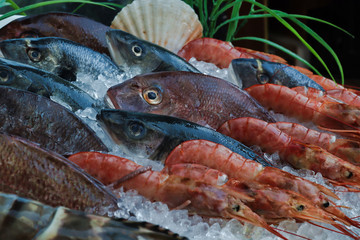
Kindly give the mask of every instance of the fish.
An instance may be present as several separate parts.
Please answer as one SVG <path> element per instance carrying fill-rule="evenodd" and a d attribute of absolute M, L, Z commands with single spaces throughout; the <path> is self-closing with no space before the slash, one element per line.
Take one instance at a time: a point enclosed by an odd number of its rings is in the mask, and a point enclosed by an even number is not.
<path fill-rule="evenodd" d="M 80 211 L 73 210 L 62 206 L 56 207 L 52 207 L 43 203 L 11 194 L 0 192 L 0 239 L 20 239 L 24 240 L 41 239 L 75 239 L 79 240 L 84 239 L 109 239 L 135 240 L 139 239 L 148 240 L 153 240 L 157 239 L 166 240 L 184 240 L 186 239 L 168 230 L 147 222 L 136 222 L 118 218 L 113 218 L 91 214 Z"/>
<path fill-rule="evenodd" d="M 234 80 L 238 82 L 238 85 L 245 89 L 252 86 L 256 84 L 264 84 L 269 83 L 287 86 L 287 87 L 291 88 L 299 86 L 311 87 L 322 91 L 326 91 L 321 86 L 307 76 L 301 73 L 297 70 L 286 64 L 278 63 L 257 59 L 247 59 L 239 58 L 231 61 L 230 70 L 230 75 Z"/>
<path fill-rule="evenodd" d="M 168 116 L 144 113 L 124 111 L 116 109 L 103 109 L 96 117 L 101 123 L 115 142 L 122 146 L 124 146 L 128 153 L 159 161 L 164 161 L 170 152 L 178 145 L 185 141 L 195 139 L 204 139 L 221 144 L 226 147 L 248 159 L 251 159 L 260 163 L 264 166 L 270 166 L 271 164 L 261 157 L 247 146 L 235 140 L 209 128 L 178 118 Z"/>
<path fill-rule="evenodd" d="M 69 81 L 80 81 L 78 76 L 85 76 L 95 81 L 101 76 L 106 79 L 111 79 L 118 78 L 120 82 L 124 81 L 126 77 L 124 71 L 119 68 L 109 57 L 93 50 L 83 45 L 67 39 L 56 37 L 42 37 L 40 38 L 27 38 L 11 39 L 0 42 L 0 49 L 5 58 L 8 59 L 30 65 L 50 72 L 60 77 Z"/>
<path fill-rule="evenodd" d="M 80 109 L 93 108 L 101 108 L 102 102 L 97 101 L 88 94 L 76 86 L 69 82 L 49 72 L 24 64 L 14 61 L 0 58 L 0 86 L 6 86 L 28 91 L 42 96 L 55 98 L 61 101 L 64 106 L 66 106 L 74 112 Z"/>
<path fill-rule="evenodd" d="M 110 27 L 86 17 L 80 15 L 62 12 L 48 12 L 16 19 L 6 25 L 0 29 L 0 40 L 29 37 L 59 37 L 68 39 L 84 45 L 96 51 L 110 56 L 108 49 L 105 35 L 106 31 L 110 30 Z"/>
<path fill-rule="evenodd" d="M 61 105 L 45 97 L 26 91 L 0 86 L 0 132 L 21 137 L 37 143 L 43 148 L 56 152 L 62 155 L 68 155 L 83 151 L 103 151 L 107 153 L 108 149 L 104 144 L 96 135 L 96 133 L 78 117 L 73 113 Z"/>
<path fill-rule="evenodd" d="M 217 129 L 221 125 L 228 120 L 242 116 L 250 116 L 261 119 L 268 122 L 275 122 L 273 116 L 245 91 L 230 83 L 222 79 L 202 74 L 189 72 L 175 71 L 177 72 L 167 72 L 151 73 L 137 76 L 122 83 L 109 88 L 105 97 L 106 104 L 112 108 L 130 111 L 158 114 L 176 117 L 205 126 Z"/>
<path fill-rule="evenodd" d="M 111 57 L 115 63 L 125 69 L 131 76 L 135 76 L 141 74 L 153 72 L 170 71 L 186 71 L 199 73 L 200 71 L 182 58 L 168 50 L 150 42 L 140 39 L 133 35 L 124 31 L 114 29 L 106 32 L 106 37 Z"/>
<path fill-rule="evenodd" d="M 104 215 L 111 209 L 115 208 L 118 199 L 101 183 L 89 175 L 79 167 L 66 158 L 52 151 L 40 148 L 38 144 L 16 136 L 12 136 L 4 134 L 0 134 L 0 173 L 1 177 L 0 182 L 0 191 L 11 194 L 15 194 L 21 197 L 28 198 L 42 202 L 53 207 L 62 206 L 72 209 L 84 211 L 95 214 Z"/>

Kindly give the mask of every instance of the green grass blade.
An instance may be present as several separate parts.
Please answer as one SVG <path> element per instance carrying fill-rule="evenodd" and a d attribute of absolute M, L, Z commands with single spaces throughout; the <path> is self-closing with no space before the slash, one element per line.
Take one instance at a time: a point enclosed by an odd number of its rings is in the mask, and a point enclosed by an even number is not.
<path fill-rule="evenodd" d="M 10 0 L 6 0 L 7 3 L 11 5 L 10 6 L 14 9 L 20 9 L 20 8 L 14 1 Z M 26 16 L 27 15 L 23 12 L 19 14 L 22 15 Z"/>
<path fill-rule="evenodd" d="M 296 36 L 309 50 L 318 60 L 324 67 L 329 75 L 334 81 L 334 78 L 331 73 L 331 72 L 328 67 L 324 61 L 320 56 L 312 47 L 296 30 L 286 21 L 274 11 L 264 5 L 252 0 L 243 0 L 245 1 L 253 4 L 260 8 L 264 9 L 264 11 L 265 11 L 272 15 L 282 24 Z"/>
<path fill-rule="evenodd" d="M 226 39 L 226 41 L 230 41 L 233 37 L 235 33 L 238 26 L 238 21 L 235 21 L 230 23 L 229 24 Z M 231 19 L 232 18 L 237 17 L 239 16 L 239 12 L 242 4 L 242 1 L 240 1 L 240 3 L 235 5 L 232 9 Z"/>
<path fill-rule="evenodd" d="M 319 71 L 312 65 L 307 61 L 299 56 L 297 54 L 282 46 L 269 40 L 257 37 L 246 36 L 248 37 L 243 37 L 235 38 L 234 40 L 238 41 L 243 40 L 248 40 L 257 41 L 268 44 L 284 52 L 290 56 L 300 61 L 306 65 L 313 70 L 316 74 L 321 75 Z"/>
<path fill-rule="evenodd" d="M 84 0 L 50 0 L 52 1 L 47 1 L 39 3 L 32 4 L 18 9 L 13 10 L 1 16 L 0 15 L 0 20 L 6 19 L 8 17 L 33 9 L 40 7 L 41 7 L 54 4 L 67 3 L 84 3 L 102 6 L 102 7 L 106 7 L 114 10 L 114 8 L 110 6 L 107 6 L 111 4 L 105 3 L 96 2 Z"/>

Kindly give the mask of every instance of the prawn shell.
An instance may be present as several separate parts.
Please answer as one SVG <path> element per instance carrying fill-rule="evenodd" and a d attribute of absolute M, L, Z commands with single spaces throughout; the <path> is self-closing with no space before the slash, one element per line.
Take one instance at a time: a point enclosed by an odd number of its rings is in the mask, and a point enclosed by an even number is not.
<path fill-rule="evenodd" d="M 161 46 L 175 53 L 185 45 L 189 41 L 202 37 L 203 28 L 199 20 L 197 15 L 192 8 L 181 0 L 154 0 L 150 1 L 146 0 L 136 0 L 122 9 L 113 20 L 110 27 L 116 29 L 120 29 L 138 37 Z"/>

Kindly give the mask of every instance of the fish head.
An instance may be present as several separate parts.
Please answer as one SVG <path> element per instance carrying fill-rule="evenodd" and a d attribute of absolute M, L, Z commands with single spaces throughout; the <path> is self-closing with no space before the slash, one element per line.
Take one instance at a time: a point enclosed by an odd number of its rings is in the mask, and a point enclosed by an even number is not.
<path fill-rule="evenodd" d="M 144 40 L 142 40 L 126 32 L 119 30 L 111 30 L 106 33 L 106 37 L 111 57 L 116 64 L 120 67 L 131 73 L 132 77 L 133 76 L 154 71 L 160 64 L 161 60 L 151 49 L 152 44 Z"/>
<path fill-rule="evenodd" d="M 138 112 L 142 112 L 165 115 L 168 115 L 177 108 L 181 101 L 178 99 L 179 91 L 175 82 L 171 78 L 177 76 L 168 74 L 164 73 L 154 73 L 139 75 L 120 84 L 110 87 L 107 92 L 106 97 L 107 102 L 111 102 L 114 108 L 124 110 Z"/>
<path fill-rule="evenodd" d="M 61 57 L 62 53 L 59 46 L 58 48 L 55 43 L 54 45 L 52 39 L 54 39 L 50 37 L 48 38 L 29 38 L 11 39 L 0 42 L 0 48 L 5 58 L 19 62 L 31 65 L 35 67 L 49 71 L 54 71 L 53 69 L 61 66 Z"/>
<path fill-rule="evenodd" d="M 151 124 L 137 117 L 140 113 L 133 113 L 125 111 L 109 109 L 104 109 L 97 116 L 97 118 L 101 123 L 114 141 L 116 143 L 129 155 L 134 155 L 143 157 L 148 158 L 152 155 L 156 153 L 161 144 L 165 138 L 165 134 L 158 129 L 153 128 Z"/>
<path fill-rule="evenodd" d="M 232 60 L 230 67 L 230 74 L 233 79 L 238 82 L 239 86 L 245 89 L 253 85 L 260 84 L 272 83 L 271 64 L 267 64 L 267 62 L 263 60 L 255 59 L 246 59 L 241 58 Z"/>
<path fill-rule="evenodd" d="M 8 66 L 0 61 L 0 84 L 1 86 L 5 86 L 12 87 L 24 90 L 26 90 L 31 86 L 33 82 L 28 77 L 15 69 Z"/>
<path fill-rule="evenodd" d="M 29 17 L 22 17 L 17 19 L 16 19 L 7 24 L 0 29 L 0 41 L 8 39 L 20 38 L 29 37 L 41 37 L 41 34 L 38 29 L 33 26 L 34 22 L 30 21 Z"/>

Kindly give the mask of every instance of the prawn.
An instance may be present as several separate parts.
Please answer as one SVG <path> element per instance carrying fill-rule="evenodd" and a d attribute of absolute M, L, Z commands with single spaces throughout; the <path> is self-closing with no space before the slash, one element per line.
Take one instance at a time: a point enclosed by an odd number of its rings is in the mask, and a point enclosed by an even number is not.
<path fill-rule="evenodd" d="M 287 239 L 268 225 L 265 220 L 255 213 L 238 198 L 239 194 L 230 195 L 218 187 L 188 178 L 184 178 L 174 175 L 170 175 L 160 172 L 148 170 L 133 174 L 144 167 L 127 159 L 108 154 L 104 154 L 96 152 L 83 152 L 70 156 L 69 159 L 77 164 L 96 178 L 105 183 L 110 180 L 102 173 L 107 169 L 111 169 L 111 175 L 116 175 L 117 180 L 115 184 L 111 184 L 115 187 L 122 186 L 125 191 L 132 189 L 136 190 L 138 193 L 152 201 L 160 201 L 166 204 L 171 208 L 185 207 L 191 212 L 204 216 L 226 218 L 228 219 L 233 218 L 243 222 L 247 222 L 266 229 L 270 232 L 283 239 Z"/>
<path fill-rule="evenodd" d="M 359 131 L 360 121 L 358 117 L 360 113 L 360 109 L 354 106 L 350 106 L 346 104 L 333 103 L 327 102 L 318 102 L 307 97 L 287 87 L 274 84 L 265 84 L 261 85 L 254 85 L 246 89 L 247 92 L 264 106 L 272 109 L 276 112 L 282 113 L 288 116 L 293 116 L 302 121 L 310 121 L 322 127 L 331 129 Z"/>
<path fill-rule="evenodd" d="M 289 135 L 305 143 L 310 144 L 316 145 L 341 158 L 351 163 L 356 165 L 360 165 L 360 142 L 352 140 L 346 139 L 338 138 L 334 135 L 306 128 L 306 127 L 300 124 L 287 122 L 277 122 L 275 123 L 271 123 L 270 125 L 274 126 Z"/>
<path fill-rule="evenodd" d="M 256 182 L 265 185 L 293 191 L 309 199 L 320 208 L 336 216 L 341 219 L 345 220 L 355 226 L 360 227 L 359 223 L 349 218 L 337 208 L 331 204 L 331 202 L 324 194 L 332 197 L 338 199 L 337 195 L 324 186 L 317 184 L 274 167 L 264 167 L 260 164 L 248 159 L 243 158 L 242 156 L 233 152 L 224 146 L 205 140 L 191 140 L 182 143 L 173 150 L 167 158 L 165 162 L 165 166 L 169 166 L 173 164 L 182 163 L 195 163 L 207 166 L 218 170 L 226 174 L 229 178 L 233 178 L 245 182 Z"/>
<path fill-rule="evenodd" d="M 343 102 L 330 96 L 330 95 L 323 91 L 317 89 L 304 86 L 297 86 L 290 89 L 293 90 L 300 94 L 301 94 L 309 98 L 310 99 L 320 102 L 326 102 L 341 103 L 345 103 Z"/>
<path fill-rule="evenodd" d="M 253 118 L 238 118 L 236 119 L 230 120 L 223 124 L 218 130 L 221 133 L 242 142 L 247 145 L 258 145 L 266 152 L 270 153 L 279 152 L 279 155 L 282 160 L 287 162 L 297 169 L 307 169 L 319 172 L 325 177 L 329 179 L 334 185 L 350 185 L 360 187 L 360 168 L 340 158 L 335 156 L 321 148 L 317 146 L 303 143 L 295 140 L 293 138 L 274 126 L 264 121 Z"/>
<path fill-rule="evenodd" d="M 224 173 L 206 166 L 197 164 L 180 163 L 168 166 L 165 166 L 164 170 L 170 174 L 186 177 L 205 182 L 210 184 L 221 185 L 223 190 L 230 192 L 235 192 L 233 191 L 244 193 L 254 199 L 250 201 L 244 201 L 244 203 L 266 220 L 269 223 L 278 223 L 283 220 L 288 219 L 295 219 L 298 221 L 305 221 L 312 220 L 334 224 L 332 217 L 347 225 L 351 224 L 345 219 L 340 219 L 335 216 L 325 212 L 321 209 L 317 207 L 314 207 L 312 202 L 299 194 L 291 191 L 268 186 L 253 182 L 248 183 L 231 178 L 224 181 Z M 335 224 L 336 228 L 339 225 Z"/>
<path fill-rule="evenodd" d="M 253 58 L 251 54 L 241 52 L 234 48 L 230 42 L 226 42 L 219 40 L 211 38 L 200 38 L 191 41 L 184 46 L 177 54 L 188 61 L 194 56 L 198 61 L 203 61 L 215 64 L 218 68 L 228 68 L 232 60 L 238 58 Z"/>

